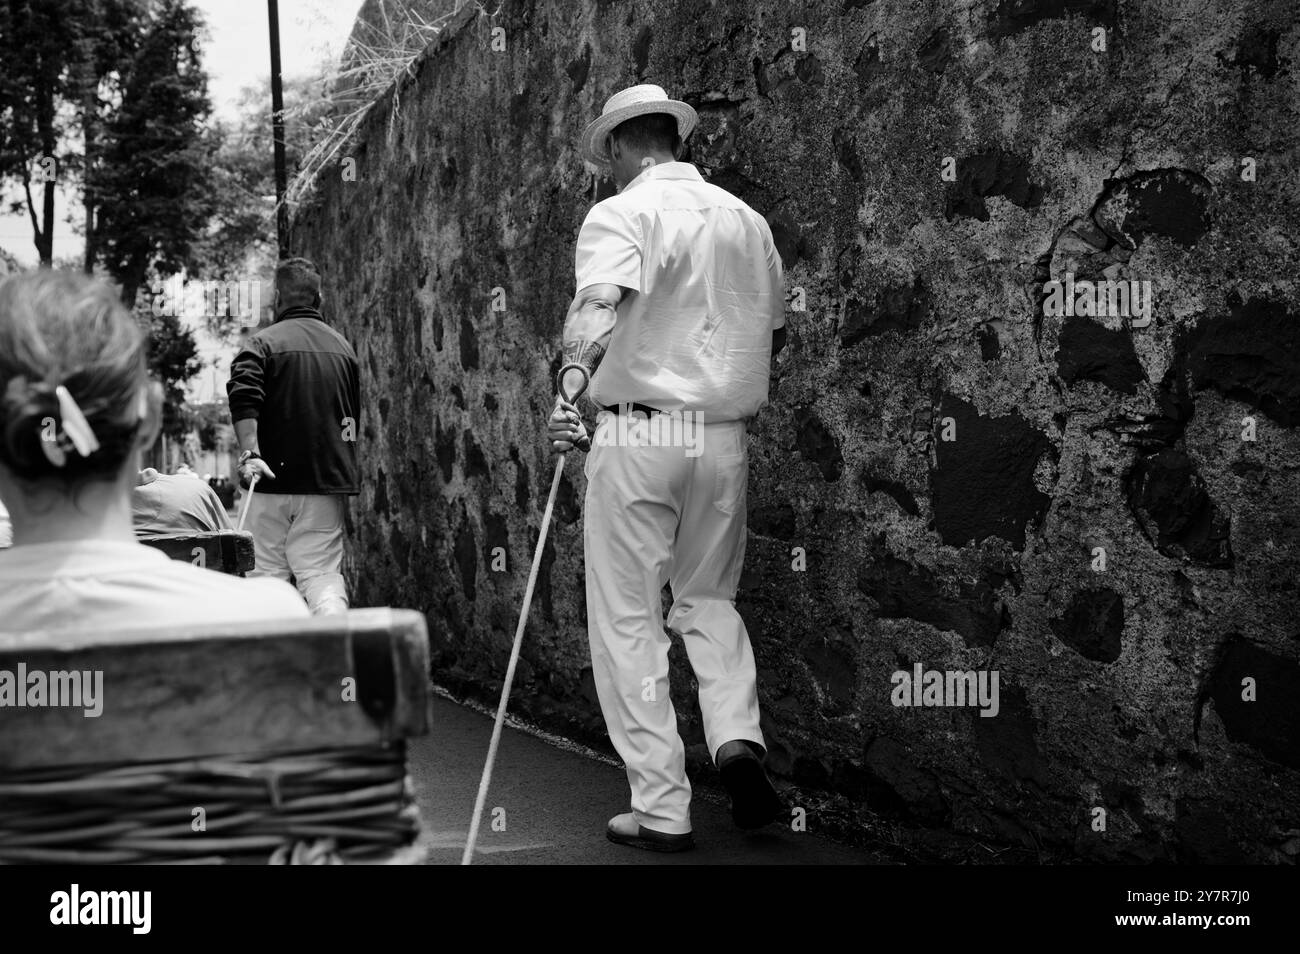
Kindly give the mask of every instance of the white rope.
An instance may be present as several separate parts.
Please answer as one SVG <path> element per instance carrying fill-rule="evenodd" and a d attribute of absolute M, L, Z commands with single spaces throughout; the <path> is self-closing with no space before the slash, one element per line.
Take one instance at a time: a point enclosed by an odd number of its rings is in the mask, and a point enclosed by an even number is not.
<path fill-rule="evenodd" d="M 239 531 L 243 531 L 246 519 L 256 483 L 260 479 L 260 475 L 256 474 L 251 477 L 247 495 L 245 497 L 237 529 Z"/>
<path fill-rule="evenodd" d="M 487 757 L 479 787 L 467 840 L 461 863 L 466 866 L 471 864 L 502 730 L 510 692 L 520 652 L 524 630 L 550 524 L 553 509 L 566 457 L 565 453 L 560 453 L 557 458 L 555 470 L 519 618 L 500 700 L 496 715 Z"/>

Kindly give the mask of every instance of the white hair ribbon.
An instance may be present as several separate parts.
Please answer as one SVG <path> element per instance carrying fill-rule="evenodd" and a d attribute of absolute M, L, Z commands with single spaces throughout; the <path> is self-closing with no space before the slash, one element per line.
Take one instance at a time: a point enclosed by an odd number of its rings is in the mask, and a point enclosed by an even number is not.
<path fill-rule="evenodd" d="M 100 445 L 90 425 L 66 387 L 60 385 L 54 390 L 59 404 L 63 432 L 65 432 L 80 456 L 86 457 L 98 450 Z"/>

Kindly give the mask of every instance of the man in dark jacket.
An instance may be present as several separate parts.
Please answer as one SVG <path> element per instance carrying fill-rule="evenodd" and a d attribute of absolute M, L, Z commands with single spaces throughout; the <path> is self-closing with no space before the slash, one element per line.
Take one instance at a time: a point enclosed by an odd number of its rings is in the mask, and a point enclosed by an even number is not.
<path fill-rule="evenodd" d="M 349 604 L 342 572 L 345 497 L 359 493 L 356 440 L 360 404 L 358 360 L 349 342 L 325 323 L 320 311 L 321 285 L 319 270 L 308 259 L 294 258 L 281 262 L 275 274 L 274 323 L 251 336 L 234 360 L 227 388 L 232 419 L 241 450 L 239 471 L 244 482 L 259 477 L 249 508 L 247 527 L 254 535 L 256 568 L 251 574 L 293 579 L 315 615 L 346 611 Z"/>

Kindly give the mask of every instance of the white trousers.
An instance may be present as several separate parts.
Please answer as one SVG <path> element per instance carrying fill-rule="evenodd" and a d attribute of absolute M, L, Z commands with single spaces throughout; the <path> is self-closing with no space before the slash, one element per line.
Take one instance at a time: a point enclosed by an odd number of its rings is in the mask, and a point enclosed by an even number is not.
<path fill-rule="evenodd" d="M 342 571 L 345 496 L 263 493 L 255 492 L 250 502 L 246 527 L 253 534 L 256 566 L 249 576 L 269 576 L 288 581 L 292 578 L 314 616 L 346 612 L 350 604 Z"/>
<path fill-rule="evenodd" d="M 654 424 L 642 417 L 601 413 L 586 464 L 587 486 L 584 522 L 585 564 L 589 638 L 595 685 L 611 740 L 626 766 L 635 818 L 643 827 L 667 833 L 690 832 L 690 788 L 668 684 L 670 640 L 664 629 L 660 592 L 669 581 L 674 599 L 667 624 L 682 637 L 697 679 L 705 734 L 711 757 L 728 740 L 748 740 L 762 745 L 754 658 L 744 623 L 734 605 L 746 544 L 747 448 L 744 420 L 701 425 L 696 456 L 689 456 L 681 446 L 648 446 Z"/>

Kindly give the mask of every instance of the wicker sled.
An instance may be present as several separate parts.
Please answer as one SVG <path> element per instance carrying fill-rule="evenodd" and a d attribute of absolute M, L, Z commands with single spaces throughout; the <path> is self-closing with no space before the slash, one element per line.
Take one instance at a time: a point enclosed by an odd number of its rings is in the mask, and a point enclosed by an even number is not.
<path fill-rule="evenodd" d="M 152 629 L 78 636 L 0 636 L 0 693 L 24 674 L 24 697 L 0 696 L 0 863 L 419 863 L 419 822 L 406 766 L 405 739 L 425 733 L 429 726 L 428 647 L 424 617 L 410 610 L 356 610 L 344 616 L 196 629 L 186 632 Z M 93 686 L 96 671 L 103 674 L 98 693 Z"/>

